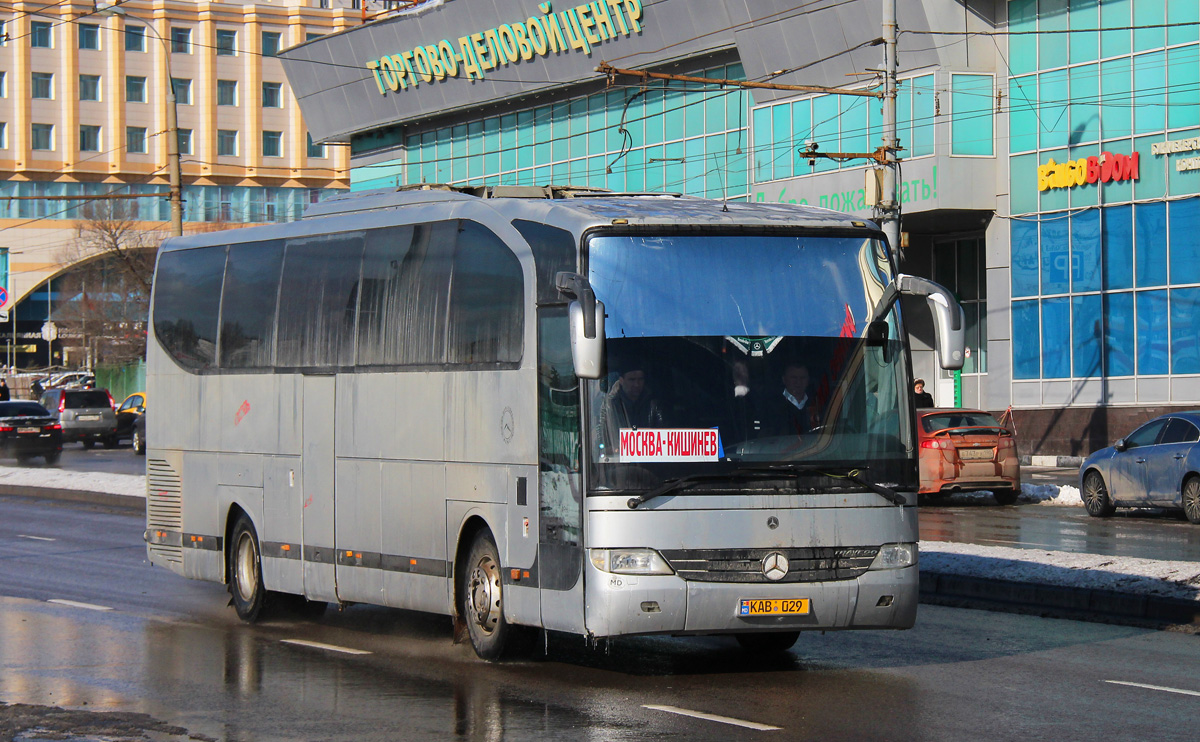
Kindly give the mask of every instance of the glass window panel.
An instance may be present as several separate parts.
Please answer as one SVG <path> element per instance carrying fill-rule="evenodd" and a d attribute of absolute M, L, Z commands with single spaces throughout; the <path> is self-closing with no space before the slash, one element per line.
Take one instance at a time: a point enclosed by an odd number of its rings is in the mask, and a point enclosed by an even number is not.
<path fill-rule="evenodd" d="M 219 56 L 231 56 L 235 55 L 236 49 L 236 30 L 217 29 L 216 32 L 216 54 Z"/>
<path fill-rule="evenodd" d="M 773 156 L 772 115 L 773 107 L 761 107 L 754 110 L 752 114 L 754 149 L 753 155 L 754 161 L 754 182 L 764 182 L 773 179 Z"/>
<path fill-rule="evenodd" d="M 156 273 L 153 314 L 155 336 L 169 355 L 186 370 L 202 370 L 215 366 L 218 320 L 226 256 L 225 246 L 164 252 L 159 260 Z"/>
<path fill-rule="evenodd" d="M 1042 378 L 1069 378 L 1071 373 L 1071 352 L 1070 299 L 1066 297 L 1042 300 Z"/>
<path fill-rule="evenodd" d="M 812 139 L 818 143 L 820 150 L 828 152 L 835 151 L 839 137 L 839 131 L 838 118 L 840 114 L 839 96 L 833 95 L 821 95 L 812 99 L 813 111 L 813 130 Z M 824 172 L 838 169 L 839 165 L 835 161 L 825 158 L 821 158 L 816 161 L 815 172 Z"/>
<path fill-rule="evenodd" d="M 1163 290 L 1138 292 L 1136 296 L 1137 326 L 1137 374 L 1142 375 L 1159 375 L 1168 373 L 1168 334 L 1164 331 L 1168 324 L 1168 310 L 1167 292 Z"/>
<path fill-rule="evenodd" d="M 1200 373 L 1200 288 L 1184 288 L 1170 290 L 1171 346 L 1170 350 L 1171 372 L 1177 374 L 1191 374 Z"/>
<path fill-rule="evenodd" d="M 792 169 L 795 176 L 811 174 L 812 169 L 807 159 L 803 158 L 800 154 L 811 134 L 812 118 L 812 108 L 811 99 L 804 99 L 791 103 L 792 121 L 791 147 L 792 155 Z"/>
<path fill-rule="evenodd" d="M 1075 145 L 1086 142 L 1094 142 L 1100 140 L 1100 94 L 1099 65 L 1091 64 L 1069 69 L 1070 94 L 1072 103 L 1070 109 L 1071 144 Z"/>
<path fill-rule="evenodd" d="M 873 148 L 868 139 L 868 112 L 870 99 L 856 96 L 838 96 L 841 107 L 841 115 L 839 119 L 841 134 L 839 152 L 867 152 Z"/>
<path fill-rule="evenodd" d="M 935 96 L 934 75 L 925 75 L 913 79 L 913 96 L 911 150 L 911 156 L 915 157 L 933 154 L 934 150 Z"/>
<path fill-rule="evenodd" d="M 1012 152 L 1035 150 L 1037 146 L 1038 125 L 1036 104 L 1037 96 L 1037 75 L 1031 75 L 1012 79 L 1009 84 L 1010 120 L 1010 148 Z"/>
<path fill-rule="evenodd" d="M 1086 183 L 1067 189 L 1069 195 L 1071 208 L 1076 209 L 1095 206 L 1099 204 L 1101 183 L 1090 184 Z M 1069 159 L 1074 161 L 1096 155 L 1096 144 L 1087 144 L 1070 148 Z"/>
<path fill-rule="evenodd" d="M 1103 62 L 1100 66 L 1100 80 L 1102 107 L 1102 120 L 1101 125 L 1104 138 L 1109 139 L 1132 135 L 1132 59 L 1127 57 Z"/>
<path fill-rule="evenodd" d="M 1071 297 L 1072 311 L 1073 377 L 1078 378 L 1098 377 L 1102 375 L 1101 360 L 1103 324 L 1101 295 L 1096 294 Z"/>
<path fill-rule="evenodd" d="M 664 141 L 667 142 L 684 137 L 684 117 L 685 111 L 684 107 L 685 97 L 681 90 L 669 89 L 663 95 L 663 112 Z"/>
<path fill-rule="evenodd" d="M 1168 160 L 1166 167 L 1169 184 L 1169 196 L 1189 196 L 1200 192 L 1200 169 L 1179 171 L 1173 167 L 1172 160 Z M 1200 129 L 1191 129 L 1170 133 L 1170 140 L 1200 138 Z M 1174 158 L 1194 156 L 1198 153 L 1180 153 Z"/>
<path fill-rule="evenodd" d="M 1105 204 L 1121 203 L 1133 200 L 1134 180 L 1125 180 L 1123 181 L 1112 181 L 1099 185 L 1100 190 L 1101 202 Z M 1103 142 L 1099 152 L 1111 152 L 1119 154 L 1128 154 L 1135 151 L 1132 138 Z"/>
<path fill-rule="evenodd" d="M 280 50 L 281 46 L 281 33 L 277 32 L 263 31 L 261 36 L 262 44 L 262 56 L 267 57 L 276 56 Z"/>
<path fill-rule="evenodd" d="M 1165 43 L 1165 32 L 1163 26 L 1166 14 L 1164 0 L 1133 0 L 1133 26 L 1150 26 L 1150 28 L 1135 28 L 1133 34 L 1134 52 L 1163 47 Z"/>
<path fill-rule="evenodd" d="M 1045 69 L 1063 66 L 1068 63 L 1069 36 L 1065 34 L 1044 34 L 1039 36 L 1038 57 L 1040 68 Z M 1038 18 L 1038 30 L 1042 32 L 1051 31 L 1066 31 L 1068 24 L 1068 0 L 1040 0 Z"/>
<path fill-rule="evenodd" d="M 1167 97 L 1168 128 L 1176 128 L 1200 126 L 1200 46 L 1194 45 L 1167 50 L 1167 78 L 1169 86 Z M 1192 8 L 1200 8 L 1200 2 L 1193 2 Z"/>
<path fill-rule="evenodd" d="M 1069 206 L 1069 188 L 1050 188 L 1039 192 L 1040 211 L 1046 212 L 1058 210 L 1066 210 Z M 1038 157 L 1039 163 L 1047 163 L 1051 158 L 1057 163 L 1062 163 L 1071 158 L 1067 149 L 1058 149 L 1060 150 L 1042 151 Z M 1033 181 L 1036 191 L 1036 177 Z"/>
<path fill-rule="evenodd" d="M 979 373 L 978 363 L 979 357 L 977 351 L 979 347 L 979 316 L 981 304 L 974 302 L 962 304 L 965 320 L 964 344 L 970 350 L 970 354 L 964 360 L 962 373 Z"/>
<path fill-rule="evenodd" d="M 1037 0 L 1009 0 L 1008 11 L 1010 30 L 1017 33 L 1009 37 L 1009 65 L 1014 75 L 1034 71 L 1037 66 L 1037 42 L 1038 36 L 1034 33 L 1037 29 Z"/>
<path fill-rule="evenodd" d="M 125 46 L 125 51 L 145 52 L 145 31 L 144 27 L 138 26 L 127 26 L 124 28 Z"/>
<path fill-rule="evenodd" d="M 79 79 L 79 99 L 82 101 L 99 101 L 101 88 L 99 75 L 80 74 Z"/>
<path fill-rule="evenodd" d="M 474 222 L 464 221 L 458 235 L 450 294 L 447 347 L 449 363 L 471 363 L 517 362 L 521 359 L 523 320 L 523 277 L 519 260 L 502 240 L 485 227 Z"/>
<path fill-rule="evenodd" d="M 31 21 L 30 26 L 30 45 L 34 48 L 52 48 L 52 23 L 43 21 Z"/>
<path fill-rule="evenodd" d="M 1041 294 L 1049 294 L 1068 293 L 1070 272 L 1069 273 L 1068 233 L 1069 222 L 1064 214 L 1047 214 L 1042 216 L 1040 227 L 1041 271 Z"/>
<path fill-rule="evenodd" d="M 1131 32 L 1129 28 L 1132 23 L 1132 0 L 1104 0 L 1100 8 L 1102 28 L 1115 30 L 1101 32 L 1101 57 L 1111 57 L 1127 54 L 1131 51 Z"/>
<path fill-rule="evenodd" d="M 1166 82 L 1165 51 L 1158 51 L 1133 57 L 1133 88 L 1136 92 L 1133 99 L 1134 130 L 1137 134 L 1160 132 L 1165 128 L 1166 114 Z M 1162 0 L 1155 0 L 1161 5 Z"/>
<path fill-rule="evenodd" d="M 365 240 L 364 233 L 358 232 L 293 239 L 287 242 L 280 296 L 277 365 L 284 367 L 343 367 L 353 364 L 354 336 L 360 273 Z"/>
<path fill-rule="evenodd" d="M 1102 276 L 1100 212 L 1096 209 L 1073 214 L 1070 219 L 1072 292 L 1100 291 L 1102 285 Z"/>
<path fill-rule="evenodd" d="M 1167 29 L 1167 45 L 1173 45 L 1185 43 L 1195 43 L 1200 37 L 1200 4 L 1191 0 L 1167 0 L 1166 4 L 1168 25 L 1179 24 Z"/>
<path fill-rule="evenodd" d="M 1034 296 L 1038 294 L 1039 275 L 1038 226 L 1037 221 L 1013 219 L 1011 223 L 1012 267 L 1012 293 L 1014 297 Z"/>
<path fill-rule="evenodd" d="M 1132 376 L 1135 371 L 1134 353 L 1136 328 L 1134 318 L 1134 296 L 1132 292 L 1104 294 L 1104 316 L 1105 338 L 1104 346 L 1105 360 L 1105 376 Z"/>
<path fill-rule="evenodd" d="M 1105 290 L 1128 288 L 1133 287 L 1133 239 L 1132 206 L 1103 208 L 1102 217 L 1101 237 L 1103 248 L 1103 282 Z"/>
<path fill-rule="evenodd" d="M 1010 158 L 1010 209 L 1013 214 L 1027 214 L 1038 211 L 1039 197 L 1037 171 L 1039 164 L 1039 157 L 1035 154 L 1029 154 Z"/>
<path fill-rule="evenodd" d="M 791 105 L 775 105 L 771 108 L 772 124 L 772 140 L 774 144 L 771 157 L 772 165 L 773 179 L 779 179 L 792 177 L 792 171 L 791 142 L 792 138 Z"/>
<path fill-rule="evenodd" d="M 993 78 L 989 75 L 952 74 L 951 79 L 951 154 L 956 155 L 990 156 L 994 153 L 993 140 Z"/>
<path fill-rule="evenodd" d="M 1014 379 L 1038 379 L 1040 374 L 1040 328 L 1038 302 L 1034 301 L 1016 301 L 1012 302 L 1013 373 Z"/>
<path fill-rule="evenodd" d="M 1168 206 L 1169 224 L 1170 270 L 1169 278 L 1172 284 L 1200 283 L 1200 197 L 1171 202 Z"/>
<path fill-rule="evenodd" d="M 1166 205 L 1162 203 L 1134 205 L 1136 274 L 1137 286 L 1142 287 L 1167 284 L 1166 233 Z"/>
<path fill-rule="evenodd" d="M 1040 145 L 1042 149 L 1067 146 L 1070 132 L 1067 111 L 1069 99 L 1069 90 L 1067 70 L 1057 70 L 1052 72 L 1042 73 L 1039 77 L 1039 117 Z"/>
<path fill-rule="evenodd" d="M 645 101 L 644 118 L 641 125 L 645 130 L 644 139 L 647 145 L 658 144 L 663 142 L 664 123 L 663 110 L 665 95 L 662 90 L 649 90 L 644 97 Z M 769 145 L 769 139 L 763 143 Z"/>
<path fill-rule="evenodd" d="M 957 288 L 955 284 L 956 272 L 956 257 L 955 242 L 942 242 L 934 244 L 933 251 L 933 280 L 949 289 L 957 294 Z"/>
<path fill-rule="evenodd" d="M 99 26 L 95 24 L 90 24 L 82 23 L 77 25 L 78 33 L 78 48 L 82 50 L 99 50 Z"/>
<path fill-rule="evenodd" d="M 221 315 L 220 353 L 219 365 L 223 368 L 260 368 L 272 366 L 274 359 L 276 307 L 283 256 L 283 243 L 279 240 L 231 245 L 225 271 L 224 294 Z"/>
<path fill-rule="evenodd" d="M 718 95 L 713 93 L 704 93 L 702 84 L 696 83 L 686 83 L 684 119 L 684 135 L 690 137 L 705 134 L 705 110 L 707 97 Z"/>
<path fill-rule="evenodd" d="M 1099 48 L 1099 35 L 1095 30 L 1099 25 L 1099 0 L 1072 0 L 1070 10 L 1069 24 L 1072 29 L 1081 29 L 1072 31 L 1069 41 L 1070 45 L 1069 55 L 1071 64 L 1094 61 L 1098 58 Z"/>
<path fill-rule="evenodd" d="M 186 28 L 172 27 L 170 30 L 171 52 L 176 53 L 191 54 L 191 28 Z"/>

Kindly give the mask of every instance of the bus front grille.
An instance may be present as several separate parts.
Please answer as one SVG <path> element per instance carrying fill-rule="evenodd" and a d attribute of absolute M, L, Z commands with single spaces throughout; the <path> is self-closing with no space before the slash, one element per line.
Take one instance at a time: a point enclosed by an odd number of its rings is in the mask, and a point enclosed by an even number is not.
<path fill-rule="evenodd" d="M 181 476 L 163 459 L 148 459 L 147 464 L 147 528 L 158 529 L 182 533 L 182 487 Z M 169 562 L 182 563 L 182 547 L 163 544 L 151 544 L 150 551 Z"/>
<path fill-rule="evenodd" d="M 662 554 L 679 576 L 688 581 L 736 583 L 763 583 L 820 582 L 855 579 L 867 571 L 878 552 L 878 547 L 817 547 L 813 548 L 680 550 L 661 550 Z M 769 579 L 764 572 L 764 559 L 770 554 L 780 554 L 787 558 L 788 568 L 786 573 L 778 580 Z"/>

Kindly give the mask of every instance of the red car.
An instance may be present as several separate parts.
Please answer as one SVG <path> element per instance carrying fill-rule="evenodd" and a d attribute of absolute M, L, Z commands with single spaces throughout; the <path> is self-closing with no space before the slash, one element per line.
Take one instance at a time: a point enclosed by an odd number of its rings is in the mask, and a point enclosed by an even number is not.
<path fill-rule="evenodd" d="M 1014 434 L 989 413 L 980 410 L 956 408 L 917 409 L 917 423 L 919 447 L 920 493 L 926 498 L 935 499 L 957 492 L 991 490 L 998 504 L 1007 505 L 1015 502 L 1020 492 L 1020 464 Z"/>

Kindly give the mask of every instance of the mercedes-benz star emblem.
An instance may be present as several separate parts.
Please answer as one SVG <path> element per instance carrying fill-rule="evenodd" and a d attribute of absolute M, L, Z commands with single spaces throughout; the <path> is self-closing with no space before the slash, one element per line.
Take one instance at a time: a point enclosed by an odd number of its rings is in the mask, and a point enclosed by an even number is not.
<path fill-rule="evenodd" d="M 776 552 L 771 552 L 764 557 L 762 561 L 762 571 L 766 578 L 772 581 L 776 581 L 780 580 L 787 575 L 789 567 L 788 560 L 782 553 Z"/>
<path fill-rule="evenodd" d="M 770 516 L 767 520 L 767 527 L 772 530 L 777 529 L 779 525 L 778 518 L 774 516 Z"/>

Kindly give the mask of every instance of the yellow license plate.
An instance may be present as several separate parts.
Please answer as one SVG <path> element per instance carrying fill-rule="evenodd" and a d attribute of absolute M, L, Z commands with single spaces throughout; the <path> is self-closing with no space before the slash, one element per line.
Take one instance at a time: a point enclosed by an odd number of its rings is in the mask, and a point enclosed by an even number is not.
<path fill-rule="evenodd" d="M 806 598 L 796 599 L 740 599 L 738 610 L 738 616 L 768 616 L 791 615 L 807 615 L 810 611 L 810 600 Z"/>

